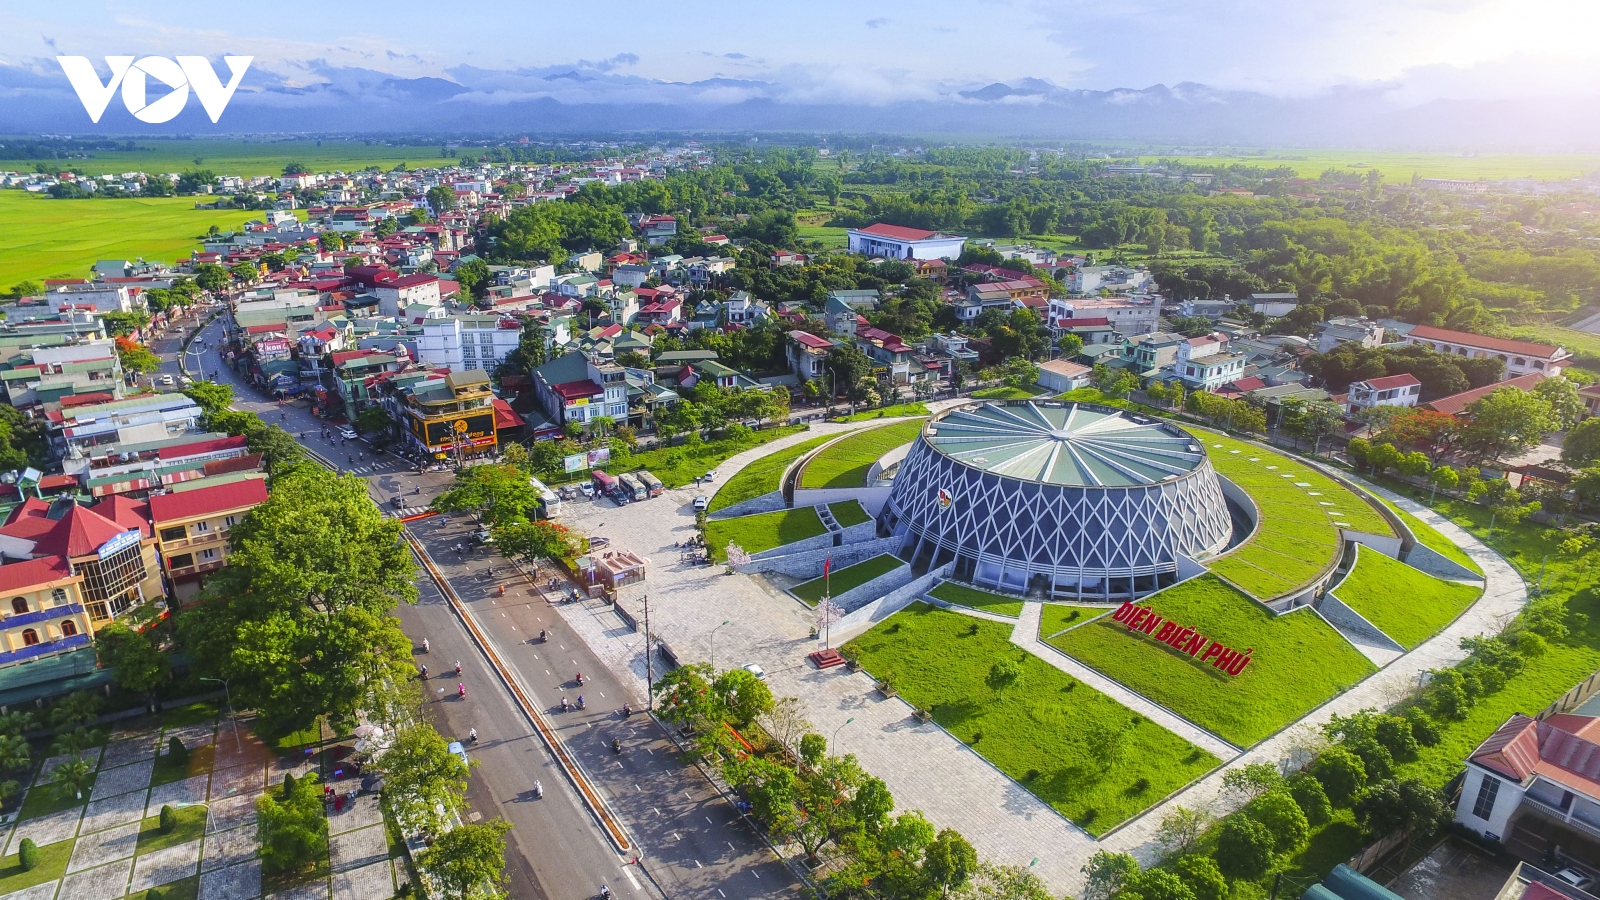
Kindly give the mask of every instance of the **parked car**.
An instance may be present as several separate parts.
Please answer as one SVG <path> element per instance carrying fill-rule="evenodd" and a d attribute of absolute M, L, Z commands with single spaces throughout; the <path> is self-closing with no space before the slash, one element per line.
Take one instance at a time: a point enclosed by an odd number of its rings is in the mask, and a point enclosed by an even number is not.
<path fill-rule="evenodd" d="M 714 469 L 709 471 L 703 476 L 703 480 L 708 483 L 713 481 L 717 474 L 716 470 Z"/>
<path fill-rule="evenodd" d="M 493 540 L 492 535 L 489 529 L 479 529 L 473 533 L 472 538 L 479 544 L 490 544 Z"/>
<path fill-rule="evenodd" d="M 761 665 L 752 663 L 741 667 L 755 676 L 759 680 L 765 681 L 766 677 L 766 673 Z"/>
<path fill-rule="evenodd" d="M 462 742 L 457 741 L 453 741 L 448 744 L 447 751 L 448 752 L 458 757 L 464 765 L 471 765 Z"/>
<path fill-rule="evenodd" d="M 1588 890 L 1594 883 L 1594 879 L 1583 872 L 1573 867 L 1568 867 L 1555 873 L 1556 878 L 1580 890 Z"/>
<path fill-rule="evenodd" d="M 693 502 L 693 506 L 696 511 L 702 511 L 707 509 L 709 504 L 709 498 L 702 496 L 697 496 Z"/>
<path fill-rule="evenodd" d="M 585 498 L 592 499 L 595 495 L 595 489 L 591 482 L 586 481 L 578 484 L 578 489 Z"/>
<path fill-rule="evenodd" d="M 164 386 L 172 386 L 175 382 L 174 377 L 170 374 L 164 374 L 160 376 L 159 383 Z"/>

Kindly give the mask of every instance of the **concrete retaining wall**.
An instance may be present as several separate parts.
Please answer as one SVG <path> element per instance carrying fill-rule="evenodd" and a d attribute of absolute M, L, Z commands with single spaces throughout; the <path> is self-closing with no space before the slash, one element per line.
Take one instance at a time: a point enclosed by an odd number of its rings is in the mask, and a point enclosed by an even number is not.
<path fill-rule="evenodd" d="M 778 511 L 788 508 L 781 490 L 771 492 L 714 512 L 709 515 L 708 519 L 715 520 Z"/>
<path fill-rule="evenodd" d="M 1403 562 L 1423 572 L 1442 578 L 1454 580 L 1468 580 L 1482 582 L 1484 577 L 1419 542 L 1406 555 Z"/>
<path fill-rule="evenodd" d="M 1361 635 L 1368 642 L 1387 647 L 1404 654 L 1405 649 L 1340 600 L 1333 592 L 1327 592 L 1313 607 L 1334 627 L 1344 633 Z"/>
<path fill-rule="evenodd" d="M 845 641 L 868 629 L 919 599 L 939 582 L 949 577 L 954 572 L 954 563 L 948 563 L 874 600 L 841 618 L 832 628 L 832 635 L 836 643 Z"/>
<path fill-rule="evenodd" d="M 1340 529 L 1344 539 L 1372 549 L 1391 558 L 1399 559 L 1402 545 L 1402 538 L 1398 537 Z"/>
<path fill-rule="evenodd" d="M 880 513 L 890 494 L 893 486 L 808 489 L 795 488 L 793 502 L 794 507 L 817 505 L 824 505 L 852 499 L 859 500 L 868 513 L 875 517 Z"/>
<path fill-rule="evenodd" d="M 833 604 L 848 612 L 852 612 L 869 604 L 873 601 L 891 594 L 913 583 L 912 570 L 908 565 L 903 566 L 832 598 Z M 910 596 L 918 596 L 922 591 L 918 591 Z"/>
<path fill-rule="evenodd" d="M 835 533 L 826 531 L 824 534 L 805 539 L 757 553 L 752 555 L 752 560 L 762 560 L 775 558 L 812 551 L 828 550 L 835 546 Z"/>
<path fill-rule="evenodd" d="M 799 578 L 810 579 L 821 575 L 825 560 L 832 558 L 836 570 L 879 554 L 896 551 L 900 542 L 899 538 L 889 537 L 841 546 L 787 553 L 781 555 L 752 560 L 749 564 L 737 567 L 737 571 L 747 574 L 764 573 L 777 573 Z"/>

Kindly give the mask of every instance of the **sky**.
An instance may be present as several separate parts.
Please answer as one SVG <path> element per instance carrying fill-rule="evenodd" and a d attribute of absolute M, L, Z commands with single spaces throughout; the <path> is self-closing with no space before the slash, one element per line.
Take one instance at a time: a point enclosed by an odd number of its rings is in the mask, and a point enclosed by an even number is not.
<path fill-rule="evenodd" d="M 57 54 L 252 55 L 257 76 L 294 88 L 338 82 L 340 70 L 362 70 L 405 78 L 436 77 L 507 95 L 587 96 L 597 90 L 644 98 L 663 84 L 717 81 L 726 100 L 757 93 L 788 102 L 882 103 L 946 97 L 957 89 L 1034 77 L 1059 87 L 1103 90 L 1188 82 L 1282 96 L 1306 96 L 1342 89 L 1382 89 L 1396 101 L 1584 93 L 1600 73 L 1600 5 L 1589 0 L 1159 0 L 927 0 L 865 4 L 840 0 L 781 3 L 734 3 L 679 0 L 673 3 L 534 3 L 482 0 L 460 8 L 434 2 L 339 3 L 295 5 L 238 0 L 232 2 L 63 0 L 39 5 L 8 0 L 0 32 L 0 65 L 40 69 Z M 569 69 L 581 77 L 531 84 L 515 73 Z"/>

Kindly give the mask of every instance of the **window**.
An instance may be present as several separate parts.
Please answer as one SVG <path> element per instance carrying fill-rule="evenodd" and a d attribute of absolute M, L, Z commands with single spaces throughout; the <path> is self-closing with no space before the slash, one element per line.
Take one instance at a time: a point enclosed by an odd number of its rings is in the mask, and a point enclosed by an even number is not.
<path fill-rule="evenodd" d="M 14 614 L 25 614 L 29 611 L 26 598 L 16 597 L 11 601 L 12 609 Z"/>
<path fill-rule="evenodd" d="M 200 559 L 208 561 L 216 559 L 217 555 L 217 551 L 214 549 L 201 549 L 200 555 Z"/>
<path fill-rule="evenodd" d="M 36 630 L 29 628 L 22 631 L 22 638 L 25 646 L 33 646 L 39 644 L 39 638 Z"/>
<path fill-rule="evenodd" d="M 52 590 L 52 597 L 53 605 L 58 606 L 66 605 L 69 601 L 69 596 L 65 589 L 60 588 Z"/>
<path fill-rule="evenodd" d="M 1473 816 L 1483 820 L 1488 820 L 1494 808 L 1500 782 L 1496 777 L 1485 774 L 1482 778 L 1480 785 L 1473 807 Z"/>
<path fill-rule="evenodd" d="M 169 528 L 163 528 L 160 533 L 161 540 L 166 541 L 180 540 L 187 537 L 187 529 L 183 526 L 176 526 Z"/>
<path fill-rule="evenodd" d="M 168 558 L 169 568 L 172 569 L 185 568 L 193 565 L 193 554 L 186 553 L 172 556 Z"/>
<path fill-rule="evenodd" d="M 70 637 L 78 634 L 78 630 L 75 622 L 71 619 L 61 620 L 60 627 L 61 632 L 64 637 Z"/>
<path fill-rule="evenodd" d="M 231 528 L 239 521 L 237 516 L 230 515 L 230 516 L 225 517 L 224 523 L 225 527 Z"/>
<path fill-rule="evenodd" d="M 209 532 L 211 529 L 209 521 L 201 521 L 194 523 L 194 528 L 196 532 L 201 534 Z"/>

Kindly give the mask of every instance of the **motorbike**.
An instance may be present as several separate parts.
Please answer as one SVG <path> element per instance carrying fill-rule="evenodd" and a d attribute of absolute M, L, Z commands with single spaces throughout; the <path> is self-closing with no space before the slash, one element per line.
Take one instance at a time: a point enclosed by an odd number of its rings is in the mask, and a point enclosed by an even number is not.
<path fill-rule="evenodd" d="M 611 748 L 614 754 L 620 755 L 622 751 L 620 740 L 614 738 L 611 742 Z"/>
<path fill-rule="evenodd" d="M 458 699 L 464 699 L 466 695 L 464 684 L 458 684 Z"/>
<path fill-rule="evenodd" d="M 469 730 L 468 743 L 475 744 L 478 742 L 478 735 L 475 728 Z"/>
<path fill-rule="evenodd" d="M 579 695 L 577 703 L 577 709 L 582 710 L 586 708 L 585 700 L 583 696 Z"/>
<path fill-rule="evenodd" d="M 631 704 L 625 704 L 622 710 L 623 718 L 630 718 L 632 713 Z"/>
<path fill-rule="evenodd" d="M 584 679 L 581 673 L 577 673 L 575 680 L 578 686 L 582 686 L 584 683 Z"/>
<path fill-rule="evenodd" d="M 462 666 L 459 660 L 455 662 L 454 669 L 455 673 L 458 677 L 462 674 Z"/>
<path fill-rule="evenodd" d="M 536 799 L 542 799 L 543 795 L 543 789 L 540 781 L 536 780 L 533 787 L 533 792 Z"/>
<path fill-rule="evenodd" d="M 563 712 L 567 712 L 570 708 L 569 702 L 564 696 L 561 700 L 561 708 Z"/>

